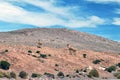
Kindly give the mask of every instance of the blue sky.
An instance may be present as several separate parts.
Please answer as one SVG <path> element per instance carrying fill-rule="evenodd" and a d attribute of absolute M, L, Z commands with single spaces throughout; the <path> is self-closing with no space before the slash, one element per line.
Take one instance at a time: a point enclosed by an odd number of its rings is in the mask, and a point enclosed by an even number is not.
<path fill-rule="evenodd" d="M 90 33 L 105 37 L 115 41 L 120 41 L 120 0 L 0 0 L 0 31 L 8 31 L 26 28 L 46 27 L 53 28 L 57 27 L 58 28 L 67 28 Z"/>

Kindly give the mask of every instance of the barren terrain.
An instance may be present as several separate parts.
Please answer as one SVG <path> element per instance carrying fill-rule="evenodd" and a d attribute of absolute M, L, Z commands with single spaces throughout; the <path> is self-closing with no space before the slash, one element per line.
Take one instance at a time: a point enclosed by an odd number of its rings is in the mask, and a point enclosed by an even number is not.
<path fill-rule="evenodd" d="M 68 75 L 76 76 L 76 70 L 86 69 L 87 68 L 88 70 L 96 68 L 95 69 L 99 71 L 100 77 L 101 78 L 111 78 L 115 79 L 115 78 L 112 73 L 110 73 L 101 69 L 102 68 L 106 68 L 110 66 L 115 65 L 120 62 L 120 55 L 117 53 L 120 53 L 120 43 L 118 42 L 112 41 L 104 38 L 89 34 L 81 32 L 74 31 L 65 29 L 24 29 L 26 30 L 21 30 L 17 31 L 0 33 L 0 60 L 4 60 L 9 62 L 11 64 L 10 69 L 5 72 L 8 72 L 13 71 L 17 73 L 18 74 L 21 70 L 25 71 L 30 74 L 35 73 L 43 74 L 46 72 L 51 73 L 57 75 L 58 72 L 60 71 L 64 73 L 66 75 L 70 74 Z M 93 60 L 94 62 L 95 60 L 99 60 L 102 61 L 98 64 L 93 64 Z M 40 54 L 44 54 L 48 56 L 45 58 L 40 57 Z M 86 58 L 84 58 L 83 54 L 86 54 Z M 9 51 L 4 53 L 5 49 Z M 86 76 L 87 73 L 86 73 L 81 74 Z M 72 48 L 72 51 L 71 53 L 70 51 L 71 49 L 68 48 Z M 36 53 L 36 51 L 39 51 L 39 53 Z M 5 71 L 1 69 L 0 69 L 0 71 Z M 41 43 L 41 45 L 37 44 L 40 43 Z M 66 45 L 69 44 L 69 47 Z M 81 75 L 79 76 L 81 79 Z M 87 77 L 83 78 L 84 79 Z M 57 67 L 56 65 L 57 63 Z"/>

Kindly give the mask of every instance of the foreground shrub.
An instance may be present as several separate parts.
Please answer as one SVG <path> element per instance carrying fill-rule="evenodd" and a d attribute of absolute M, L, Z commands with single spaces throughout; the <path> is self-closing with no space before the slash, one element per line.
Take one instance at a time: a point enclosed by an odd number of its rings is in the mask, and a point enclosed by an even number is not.
<path fill-rule="evenodd" d="M 63 78 L 64 78 L 64 73 L 63 72 L 59 72 L 57 75 L 58 77 Z"/>
<path fill-rule="evenodd" d="M 41 77 L 41 75 L 36 73 L 32 73 L 31 77 L 33 78 L 40 77 Z"/>
<path fill-rule="evenodd" d="M 26 79 L 28 75 L 25 71 L 21 71 L 19 74 L 19 78 L 20 77 L 24 79 Z"/>
<path fill-rule="evenodd" d="M 10 66 L 10 63 L 6 61 L 0 61 L 0 68 L 6 70 L 8 70 Z"/>
<path fill-rule="evenodd" d="M 116 70 L 116 66 L 111 66 L 105 69 L 109 72 L 111 72 Z"/>
<path fill-rule="evenodd" d="M 90 71 L 88 77 L 99 77 L 99 74 L 97 70 L 95 69 L 94 69 Z"/>

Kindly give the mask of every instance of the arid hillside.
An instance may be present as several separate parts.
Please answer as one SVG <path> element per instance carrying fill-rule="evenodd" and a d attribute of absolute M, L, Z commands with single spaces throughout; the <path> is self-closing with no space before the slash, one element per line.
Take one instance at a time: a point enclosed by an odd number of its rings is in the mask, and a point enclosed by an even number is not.
<path fill-rule="evenodd" d="M 81 32 L 73 31 L 74 30 L 63 29 L 51 28 L 53 29 L 47 28 L 37 28 L 35 29 L 27 29 L 15 31 L 9 32 L 4 32 L 0 33 L 0 43 L 13 44 L 18 44 L 31 45 L 35 46 L 39 42 L 43 44 L 43 46 L 46 46 L 55 48 L 59 48 L 66 47 L 67 44 L 69 44 L 81 50 L 83 49 L 90 50 L 105 52 L 116 53 L 120 53 L 120 43 L 113 41 L 109 40 L 105 38 L 100 37 L 93 35 Z"/>
<path fill-rule="evenodd" d="M 66 29 L 54 29 L 42 28 L 39 28 L 35 29 L 27 29 L 15 31 L 7 32 L 1 32 L 0 35 L 0 80 L 6 80 L 8 79 L 6 78 L 11 78 L 11 76 L 16 78 L 16 80 L 22 80 L 22 78 L 20 78 L 20 71 L 24 71 L 28 74 L 27 78 L 25 75 L 25 80 L 42 80 L 40 79 L 49 80 L 81 80 L 79 79 L 83 80 L 104 79 L 116 79 L 116 78 L 120 79 L 120 43 L 118 42 L 112 41 L 105 38 L 100 37 L 93 35 L 81 32 L 74 31 Z M 15 72 L 14 76 L 10 74 L 10 72 Z M 32 76 L 32 78 L 36 77 L 37 75 L 37 79 L 30 79 Z M 3 61 L 7 61 L 9 63 L 7 63 Z M 45 76 L 47 76 L 47 79 L 45 79 Z M 15 77 L 15 73 L 16 75 L 18 77 Z M 39 77 L 38 79 L 38 75 L 39 73 Z"/>
<path fill-rule="evenodd" d="M 43 75 L 46 72 L 51 73 L 55 75 L 60 71 L 64 73 L 65 75 L 78 76 L 74 73 L 76 73 L 76 70 L 80 70 L 82 72 L 82 68 L 84 71 L 84 69 L 89 71 L 89 69 L 94 69 L 94 68 L 98 70 L 101 79 L 102 78 L 115 78 L 112 73 L 110 73 L 106 71 L 102 70 L 102 68 L 106 68 L 110 66 L 114 65 L 120 62 L 120 55 L 116 54 L 114 54 L 90 51 L 91 50 L 78 50 L 74 52 L 71 54 L 69 49 L 68 48 L 64 48 L 56 49 L 47 47 L 37 48 L 36 46 L 32 46 L 16 45 L 13 46 L 9 45 L 0 45 L 0 60 L 8 61 L 11 65 L 9 70 L 6 71 L 8 72 L 13 71 L 18 74 L 19 72 L 23 70 L 30 74 L 34 73 L 38 73 Z M 96 60 L 100 60 L 99 64 L 96 64 L 92 62 Z M 45 57 L 41 57 L 40 54 L 43 54 L 47 56 Z M 87 75 L 87 73 L 82 73 L 80 74 L 83 75 Z M 7 48 L 8 52 L 4 52 Z M 85 54 L 86 54 L 86 57 L 82 56 Z M 4 71 L 3 69 L 2 71 Z M 70 80 L 69 78 L 68 80 Z"/>

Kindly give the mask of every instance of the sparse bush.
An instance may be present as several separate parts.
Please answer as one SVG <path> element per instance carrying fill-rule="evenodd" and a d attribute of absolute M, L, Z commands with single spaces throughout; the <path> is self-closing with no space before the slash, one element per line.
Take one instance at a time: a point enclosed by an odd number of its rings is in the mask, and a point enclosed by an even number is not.
<path fill-rule="evenodd" d="M 60 65 L 56 64 L 54 65 L 57 67 Z"/>
<path fill-rule="evenodd" d="M 59 72 L 57 75 L 58 77 L 63 78 L 64 78 L 64 73 L 63 72 Z"/>
<path fill-rule="evenodd" d="M 28 50 L 28 53 L 32 53 L 32 51 L 30 50 Z"/>
<path fill-rule="evenodd" d="M 19 74 L 19 78 L 20 77 L 24 79 L 26 79 L 28 75 L 25 71 L 21 71 Z"/>
<path fill-rule="evenodd" d="M 38 56 L 36 55 L 32 55 L 33 57 L 38 58 Z"/>
<path fill-rule="evenodd" d="M 94 60 L 93 63 L 95 64 L 99 64 L 101 61 L 97 59 L 98 60 Z"/>
<path fill-rule="evenodd" d="M 41 75 L 36 73 L 32 73 L 31 77 L 34 78 L 42 76 Z"/>
<path fill-rule="evenodd" d="M 40 51 L 36 51 L 36 53 L 40 53 Z"/>
<path fill-rule="evenodd" d="M 92 78 L 92 76 L 90 75 L 86 75 L 90 78 Z"/>
<path fill-rule="evenodd" d="M 105 69 L 109 72 L 111 72 L 116 70 L 116 66 L 111 66 Z"/>
<path fill-rule="evenodd" d="M 9 73 L 5 73 L 5 76 L 4 77 L 8 78 L 12 78 L 11 77 Z"/>
<path fill-rule="evenodd" d="M 0 78 L 5 78 L 3 77 L 10 78 L 11 78 L 9 73 L 1 72 L 0 73 Z"/>
<path fill-rule="evenodd" d="M 77 68 L 76 73 L 79 73 L 79 70 Z"/>
<path fill-rule="evenodd" d="M 15 72 L 10 72 L 10 74 L 11 78 L 15 78 L 16 80 L 16 76 Z"/>
<path fill-rule="evenodd" d="M 6 52 L 8 52 L 7 48 L 5 51 Z"/>
<path fill-rule="evenodd" d="M 48 73 L 45 72 L 44 75 L 46 75 L 48 77 L 54 78 L 54 74 Z"/>
<path fill-rule="evenodd" d="M 47 55 L 45 54 L 40 54 L 40 57 L 43 58 L 47 58 Z"/>
<path fill-rule="evenodd" d="M 116 73 L 113 75 L 119 79 L 120 79 L 120 72 Z"/>
<path fill-rule="evenodd" d="M 83 58 L 86 58 L 87 56 L 87 54 L 83 54 Z"/>
<path fill-rule="evenodd" d="M 117 66 L 120 67 L 120 63 L 118 63 Z"/>
<path fill-rule="evenodd" d="M 99 77 L 99 74 L 97 70 L 95 69 L 94 69 L 90 71 L 88 77 Z"/>
<path fill-rule="evenodd" d="M 70 77 L 69 73 L 67 76 L 66 74 L 66 77 Z"/>
<path fill-rule="evenodd" d="M 51 54 L 48 54 L 49 57 L 51 57 Z"/>
<path fill-rule="evenodd" d="M 1 78 L 5 77 L 5 73 L 4 72 L 0 72 L 0 78 Z"/>
<path fill-rule="evenodd" d="M 8 70 L 10 66 L 10 63 L 6 61 L 0 61 L 0 68 L 6 70 Z"/>

